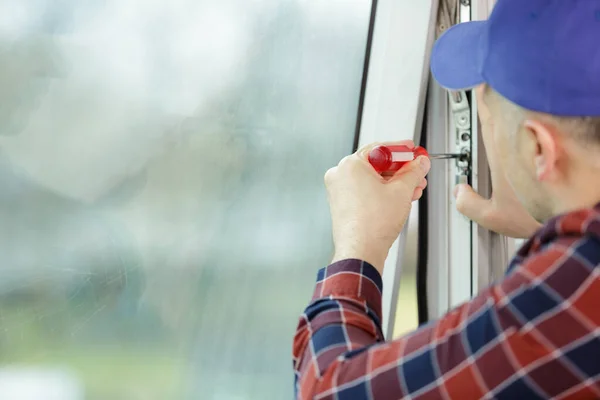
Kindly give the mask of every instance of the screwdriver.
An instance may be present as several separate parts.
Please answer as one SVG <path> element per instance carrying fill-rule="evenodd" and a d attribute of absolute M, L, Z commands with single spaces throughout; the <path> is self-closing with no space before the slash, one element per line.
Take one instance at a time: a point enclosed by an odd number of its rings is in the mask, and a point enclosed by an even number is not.
<path fill-rule="evenodd" d="M 419 146 L 412 149 L 404 145 L 399 145 L 385 146 L 381 145 L 376 147 L 371 150 L 368 156 L 368 161 L 378 173 L 393 173 L 401 169 L 404 165 L 420 156 L 425 156 L 432 160 L 443 159 L 455 159 L 464 156 L 463 154 L 455 153 L 429 154 L 425 148 Z"/>

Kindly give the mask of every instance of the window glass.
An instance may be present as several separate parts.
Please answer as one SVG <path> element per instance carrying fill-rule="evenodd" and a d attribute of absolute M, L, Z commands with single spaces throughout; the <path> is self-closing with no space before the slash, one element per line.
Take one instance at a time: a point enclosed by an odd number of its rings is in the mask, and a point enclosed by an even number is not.
<path fill-rule="evenodd" d="M 57 394 L 59 400 L 284 399 L 292 394 L 291 342 L 299 314 L 309 300 L 317 268 L 327 263 L 331 255 L 330 222 L 322 179 L 324 172 L 352 150 L 371 6 L 368 0 L 105 0 L 101 1 L 0 0 L 0 313 L 0 390 L 3 400 L 21 399 L 33 390 Z"/>
<path fill-rule="evenodd" d="M 418 243 L 419 223 L 418 218 L 419 202 L 413 202 L 412 208 L 408 220 L 408 225 L 406 241 L 400 264 L 401 269 L 396 310 L 394 320 L 393 336 L 396 338 L 408 333 L 418 328 L 419 322 L 417 287 L 418 249 Z"/>

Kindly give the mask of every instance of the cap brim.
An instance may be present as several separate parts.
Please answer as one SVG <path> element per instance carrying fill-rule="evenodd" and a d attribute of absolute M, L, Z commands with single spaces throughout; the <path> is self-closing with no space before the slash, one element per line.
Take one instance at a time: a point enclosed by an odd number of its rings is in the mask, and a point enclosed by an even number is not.
<path fill-rule="evenodd" d="M 453 26 L 438 39 L 433 48 L 431 58 L 431 72 L 436 81 L 443 87 L 450 90 L 465 90 L 473 88 L 485 82 L 481 74 L 481 62 L 483 54 L 482 39 L 486 33 L 487 26 L 485 21 L 475 21 L 460 24 Z"/>

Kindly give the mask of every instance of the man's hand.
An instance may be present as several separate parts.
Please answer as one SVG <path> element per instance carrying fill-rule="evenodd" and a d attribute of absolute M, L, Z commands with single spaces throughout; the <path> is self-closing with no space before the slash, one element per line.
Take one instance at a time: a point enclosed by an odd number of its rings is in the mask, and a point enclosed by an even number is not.
<path fill-rule="evenodd" d="M 492 116 L 488 107 L 483 100 L 484 85 L 476 88 L 476 95 L 479 115 L 481 122 L 483 139 L 490 168 L 493 191 L 491 199 L 485 199 L 478 194 L 468 185 L 460 185 L 455 188 L 456 203 L 458 211 L 467 217 L 485 228 L 513 238 L 529 238 L 541 225 L 526 210 L 520 202 L 508 181 L 503 170 L 493 143 L 493 123 Z"/>
<path fill-rule="evenodd" d="M 402 230 L 411 210 L 411 203 L 420 198 L 427 184 L 425 177 L 430 168 L 430 160 L 424 156 L 406 165 L 392 176 L 386 177 L 379 175 L 367 160 L 368 152 L 378 144 L 372 144 L 343 159 L 338 166 L 331 169 L 324 175 L 328 194 L 333 227 L 333 236 L 335 247 L 334 262 L 349 258 L 360 259 L 370 263 L 382 273 L 384 263 L 390 248 Z M 402 144 L 414 149 L 414 144 L 409 141 L 393 144 Z"/>

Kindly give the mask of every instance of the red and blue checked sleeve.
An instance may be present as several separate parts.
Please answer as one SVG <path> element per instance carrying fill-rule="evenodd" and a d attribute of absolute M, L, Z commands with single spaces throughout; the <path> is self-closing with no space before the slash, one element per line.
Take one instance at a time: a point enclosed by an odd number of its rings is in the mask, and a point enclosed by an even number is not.
<path fill-rule="evenodd" d="M 600 307 L 591 293 L 600 293 L 600 244 L 596 238 L 584 237 L 555 241 L 528 258 L 516 258 L 509 273 L 504 280 L 484 291 L 469 302 L 452 310 L 442 318 L 426 325 L 406 336 L 393 341 L 384 341 L 381 326 L 382 277 L 373 266 L 359 260 L 343 260 L 319 271 L 317 284 L 312 301 L 300 319 L 293 347 L 296 399 L 362 400 L 373 399 L 459 399 L 463 400 L 487 398 L 504 399 L 543 399 L 548 398 L 571 399 L 600 398 Z"/>

